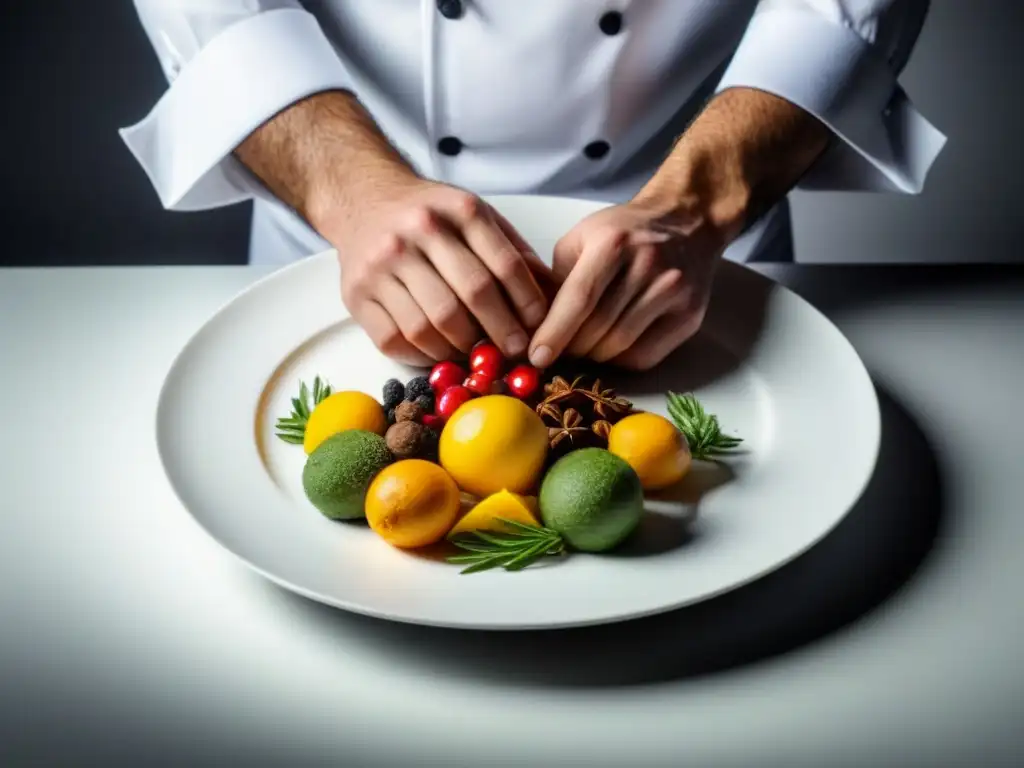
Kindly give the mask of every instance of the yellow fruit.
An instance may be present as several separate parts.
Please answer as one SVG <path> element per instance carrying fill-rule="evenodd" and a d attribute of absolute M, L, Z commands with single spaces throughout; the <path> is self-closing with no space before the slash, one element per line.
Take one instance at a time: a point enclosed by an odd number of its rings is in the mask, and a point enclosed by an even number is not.
<path fill-rule="evenodd" d="M 489 395 L 472 400 L 459 407 L 447 422 L 440 437 L 439 448 L 440 462 L 462 489 L 478 496 L 485 497 L 503 490 L 527 495 L 535 488 L 545 463 L 548 447 L 548 430 L 539 416 L 527 405 L 516 398 L 500 395 Z"/>
<path fill-rule="evenodd" d="M 332 394 L 317 404 L 306 423 L 303 444 L 306 455 L 310 454 L 327 438 L 344 431 L 355 429 L 376 433 L 383 436 L 387 428 L 386 416 L 380 403 L 366 393 L 355 391 L 345 391 Z"/>
<path fill-rule="evenodd" d="M 669 487 L 680 481 L 689 471 L 691 464 L 691 455 L 685 437 L 669 420 L 657 414 L 643 412 L 628 416 L 615 424 L 611 429 L 608 438 L 608 450 L 626 461 L 638 475 L 644 490 L 661 490 Z"/>
<path fill-rule="evenodd" d="M 376 476 L 366 493 L 365 514 L 370 527 L 389 544 L 399 548 L 407 549 L 427 546 L 441 540 L 457 520 L 461 507 L 460 492 L 455 482 L 443 468 L 431 462 L 417 459 L 399 461 L 387 467 Z"/>
<path fill-rule="evenodd" d="M 488 497 L 477 504 L 459 520 L 455 526 L 449 531 L 449 535 L 478 530 L 503 531 L 507 528 L 498 518 L 502 518 L 528 525 L 539 526 L 536 498 L 522 496 L 503 490 Z"/>

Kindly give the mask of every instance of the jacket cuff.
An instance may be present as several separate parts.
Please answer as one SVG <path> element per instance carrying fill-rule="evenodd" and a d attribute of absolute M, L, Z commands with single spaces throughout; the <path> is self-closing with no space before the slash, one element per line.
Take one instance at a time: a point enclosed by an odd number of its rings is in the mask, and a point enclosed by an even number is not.
<path fill-rule="evenodd" d="M 263 193 L 260 186 L 230 153 L 262 123 L 297 101 L 320 91 L 351 88 L 351 78 L 313 15 L 298 9 L 282 9 L 261 13 L 234 24 L 211 40 L 184 68 L 149 114 L 137 124 L 119 131 L 122 138 L 145 171 L 165 208 L 180 211 L 206 209 L 238 202 Z"/>
<path fill-rule="evenodd" d="M 756 12 L 716 91 L 720 92 L 733 87 L 752 87 L 779 96 L 817 117 L 841 140 L 803 180 L 799 188 L 810 189 L 895 191 L 919 194 L 929 170 L 947 139 L 916 110 L 898 85 L 893 72 L 870 44 L 849 28 L 834 24 L 810 11 L 782 8 Z"/>

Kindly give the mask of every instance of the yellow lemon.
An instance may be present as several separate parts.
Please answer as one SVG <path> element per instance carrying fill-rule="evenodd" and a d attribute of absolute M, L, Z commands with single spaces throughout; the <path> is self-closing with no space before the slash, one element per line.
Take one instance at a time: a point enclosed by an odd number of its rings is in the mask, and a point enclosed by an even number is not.
<path fill-rule="evenodd" d="M 534 410 L 517 398 L 501 395 L 490 395 L 468 401 L 452 414 L 442 431 L 439 443 L 440 464 L 448 471 L 462 489 L 480 497 L 486 497 L 503 490 L 525 495 L 530 493 L 536 486 L 544 466 L 548 449 L 548 429 Z"/>
<path fill-rule="evenodd" d="M 305 426 L 303 446 L 306 455 L 310 454 L 327 438 L 344 431 L 356 429 L 383 435 L 387 428 L 386 416 L 380 403 L 372 397 L 360 391 L 343 391 L 332 394 L 316 405 Z"/>
<path fill-rule="evenodd" d="M 642 412 L 628 416 L 612 426 L 608 438 L 608 450 L 626 461 L 638 475 L 644 489 L 649 491 L 665 489 L 680 481 L 689 471 L 691 464 L 691 455 L 685 436 L 667 419 L 655 413 Z"/>
<path fill-rule="evenodd" d="M 374 479 L 366 493 L 365 514 L 370 527 L 387 542 L 396 547 L 406 549 L 428 546 L 442 539 L 458 518 L 461 507 L 460 492 L 455 482 L 443 468 L 434 463 L 418 459 L 397 461 L 383 470 Z"/>
<path fill-rule="evenodd" d="M 448 533 L 452 535 L 477 530 L 504 531 L 507 527 L 498 518 L 510 520 L 527 525 L 539 526 L 536 497 L 526 497 L 502 490 L 479 502 L 463 516 Z"/>

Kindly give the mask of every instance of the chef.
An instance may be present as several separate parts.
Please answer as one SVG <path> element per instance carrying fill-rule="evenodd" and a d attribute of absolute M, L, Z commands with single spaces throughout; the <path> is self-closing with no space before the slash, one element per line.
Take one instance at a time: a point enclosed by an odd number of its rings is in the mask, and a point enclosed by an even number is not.
<path fill-rule="evenodd" d="M 254 200 L 250 260 L 258 264 L 285 263 L 328 248 L 338 250 L 345 303 L 383 353 L 420 366 L 467 351 L 482 336 L 543 368 L 565 353 L 642 370 L 655 365 L 700 328 L 718 260 L 787 259 L 789 226 L 785 195 L 794 188 L 918 193 L 946 138 L 917 111 L 897 82 L 925 18 L 926 0 L 202 0 L 135 0 L 140 18 L 170 85 L 148 116 L 121 133 L 167 209 L 186 212 Z M 549 268 L 501 215 L 477 196 L 498 193 L 532 193 L 590 198 L 615 203 L 579 221 L 558 242 Z"/>

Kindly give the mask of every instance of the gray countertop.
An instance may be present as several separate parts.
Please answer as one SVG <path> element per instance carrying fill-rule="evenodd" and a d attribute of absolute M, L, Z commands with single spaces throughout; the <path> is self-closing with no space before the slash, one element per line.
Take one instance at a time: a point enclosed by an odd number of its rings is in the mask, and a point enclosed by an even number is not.
<path fill-rule="evenodd" d="M 455 766 L 789 766 L 1021 765 L 1024 757 L 1019 731 L 1024 718 L 1024 523 L 1021 395 L 1024 391 L 1024 269 L 1011 267 L 763 267 L 758 268 L 800 292 L 836 322 L 860 352 L 879 387 L 884 441 L 875 477 L 855 510 L 825 541 L 789 566 L 741 590 L 676 613 L 615 626 L 546 633 L 492 634 L 417 628 L 345 614 L 284 592 L 236 562 L 207 537 L 178 504 L 160 469 L 153 430 L 156 397 L 171 358 L 213 311 L 266 271 L 244 268 L 0 270 L 0 465 L 5 488 L 0 519 L 0 677 L 0 761 L 9 764 Z"/>

